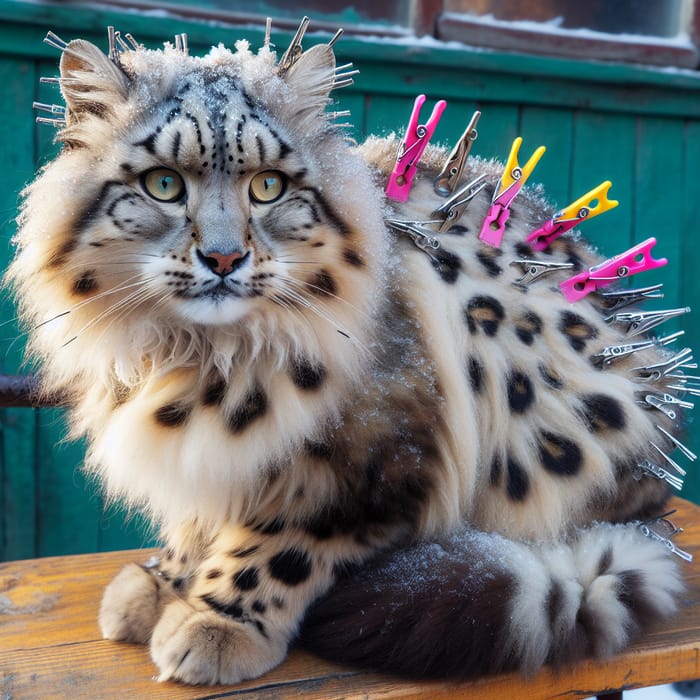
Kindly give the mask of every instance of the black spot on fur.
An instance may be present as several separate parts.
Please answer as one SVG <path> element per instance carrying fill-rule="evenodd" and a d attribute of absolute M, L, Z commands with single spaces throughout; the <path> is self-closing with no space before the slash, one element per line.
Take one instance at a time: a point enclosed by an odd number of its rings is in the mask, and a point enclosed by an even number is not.
<path fill-rule="evenodd" d="M 562 606 L 566 599 L 562 586 L 558 581 L 552 579 L 547 596 L 546 603 L 546 607 L 550 628 L 556 629 L 557 618 L 559 617 L 562 611 Z"/>
<path fill-rule="evenodd" d="M 228 425 L 231 431 L 235 433 L 241 432 L 257 419 L 265 415 L 268 407 L 268 402 L 266 394 L 261 387 L 258 386 L 253 388 L 243 400 L 230 415 L 228 418 Z"/>
<path fill-rule="evenodd" d="M 493 337 L 498 333 L 499 325 L 505 316 L 505 311 L 503 306 L 498 300 L 493 297 L 485 295 L 479 295 L 472 298 L 468 303 L 465 312 L 465 319 L 471 333 L 475 334 L 480 326 L 486 336 Z"/>
<path fill-rule="evenodd" d="M 613 557 L 613 550 L 610 544 L 604 551 L 600 558 L 597 570 L 597 575 L 600 576 L 605 575 L 608 571 L 612 563 Z"/>
<path fill-rule="evenodd" d="M 239 598 L 230 603 L 224 603 L 216 599 L 214 596 L 208 594 L 200 596 L 201 600 L 218 613 L 235 619 L 239 619 L 243 617 L 244 613 L 241 603 L 241 599 Z"/>
<path fill-rule="evenodd" d="M 647 629 L 657 622 L 661 616 L 658 609 L 653 602 L 653 598 L 650 594 L 646 576 L 642 572 L 635 570 L 628 570 L 618 574 L 618 598 L 626 607 L 635 621 L 639 630 Z"/>
<path fill-rule="evenodd" d="M 255 589 L 259 583 L 259 570 L 255 567 L 247 567 L 233 575 L 233 585 L 242 591 L 247 591 Z"/>
<path fill-rule="evenodd" d="M 255 612 L 259 614 L 265 614 L 267 607 L 265 603 L 259 600 L 255 600 L 252 604 L 251 608 Z"/>
<path fill-rule="evenodd" d="M 95 272 L 93 269 L 82 273 L 74 282 L 72 288 L 73 292 L 80 295 L 88 294 L 95 291 L 99 288 L 97 281 L 94 276 Z"/>
<path fill-rule="evenodd" d="M 331 273 L 324 269 L 322 269 L 315 273 L 307 282 L 308 287 L 313 294 L 324 297 L 333 296 L 337 294 L 337 285 Z"/>
<path fill-rule="evenodd" d="M 253 545 L 248 547 L 242 548 L 240 547 L 230 551 L 228 555 L 237 558 L 245 558 L 253 554 L 258 551 L 260 545 Z"/>
<path fill-rule="evenodd" d="M 154 414 L 155 420 L 161 425 L 168 427 L 177 427 L 183 425 L 187 420 L 191 411 L 191 407 L 181 403 L 176 402 L 174 403 L 165 405 L 159 408 Z"/>
<path fill-rule="evenodd" d="M 583 462 L 581 450 L 577 444 L 565 437 L 548 432 L 542 432 L 539 448 L 541 463 L 546 470 L 560 476 L 575 476 L 580 470 Z"/>
<path fill-rule="evenodd" d="M 489 479 L 491 486 L 497 486 L 500 482 L 502 470 L 502 460 L 499 455 L 495 455 L 492 460 L 490 470 Z"/>
<path fill-rule="evenodd" d="M 332 457 L 335 449 L 333 444 L 329 443 L 307 441 L 305 444 L 305 451 L 311 456 L 319 459 L 330 460 Z"/>
<path fill-rule="evenodd" d="M 522 241 L 520 241 L 515 244 L 514 249 L 516 254 L 521 258 L 527 259 L 531 259 L 534 254 L 534 251 L 530 245 Z"/>
<path fill-rule="evenodd" d="M 259 620 L 253 620 L 254 625 L 255 625 L 259 632 L 263 637 L 268 638 L 268 633 L 267 635 L 266 629 L 263 623 Z"/>
<path fill-rule="evenodd" d="M 134 146 L 139 146 L 145 148 L 150 154 L 155 155 L 155 142 L 160 134 L 160 129 L 158 129 L 139 142 L 134 143 Z"/>
<path fill-rule="evenodd" d="M 48 262 L 47 266 L 52 268 L 59 267 L 65 263 L 67 258 L 77 247 L 78 243 L 77 239 L 73 238 L 64 242 L 50 258 Z"/>
<path fill-rule="evenodd" d="M 540 334 L 543 328 L 543 324 L 541 319 L 535 312 L 527 311 L 515 320 L 515 331 L 519 339 L 525 344 L 529 346 L 533 344 L 535 336 Z"/>
<path fill-rule="evenodd" d="M 518 462 L 508 455 L 506 468 L 507 474 L 507 493 L 511 500 L 518 502 L 524 500 L 528 494 L 530 486 L 528 474 Z"/>
<path fill-rule="evenodd" d="M 467 226 L 456 224 L 450 227 L 446 232 L 448 234 L 460 236 L 463 236 L 469 233 L 470 229 Z"/>
<path fill-rule="evenodd" d="M 278 517 L 255 526 L 252 529 L 256 532 L 265 535 L 276 535 L 283 531 L 286 527 L 286 522 L 282 517 Z"/>
<path fill-rule="evenodd" d="M 223 575 L 223 571 L 220 569 L 212 569 L 207 572 L 205 576 L 206 580 L 211 580 L 219 578 Z"/>
<path fill-rule="evenodd" d="M 226 395 L 227 383 L 223 378 L 220 378 L 211 382 L 206 388 L 201 401 L 207 406 L 220 405 L 223 401 Z"/>
<path fill-rule="evenodd" d="M 295 586 L 300 584 L 307 580 L 310 576 L 312 567 L 311 560 L 306 552 L 298 548 L 292 547 L 281 552 L 272 557 L 268 563 L 270 575 L 275 579 L 289 586 Z"/>
<path fill-rule="evenodd" d="M 563 385 L 563 381 L 559 376 L 553 369 L 549 368 L 542 364 L 540 364 L 538 369 L 540 374 L 542 378 L 549 387 L 556 389 L 560 389 Z"/>
<path fill-rule="evenodd" d="M 301 389 L 306 390 L 314 390 L 321 387 L 326 377 L 326 370 L 324 366 L 320 364 L 314 364 L 304 358 L 298 358 L 293 363 L 290 369 L 290 376 L 294 384 Z"/>
<path fill-rule="evenodd" d="M 531 406 L 535 398 L 534 388 L 530 379 L 527 375 L 519 371 L 514 371 L 509 376 L 507 382 L 508 400 L 511 410 L 516 413 L 523 413 Z"/>
<path fill-rule="evenodd" d="M 621 430 L 625 428 L 626 424 L 626 417 L 622 406 L 618 400 L 608 395 L 600 393 L 595 393 L 586 395 L 582 397 L 582 414 L 589 428 L 593 432 L 601 432 L 607 430 Z"/>
<path fill-rule="evenodd" d="M 461 267 L 461 261 L 459 257 L 453 253 L 442 248 L 431 253 L 431 261 L 432 265 L 446 284 L 454 284 L 458 278 Z"/>
<path fill-rule="evenodd" d="M 582 352 L 585 349 L 587 341 L 596 338 L 599 331 L 579 315 L 569 310 L 562 312 L 560 319 L 559 329 L 567 338 L 572 348 L 578 352 Z"/>
<path fill-rule="evenodd" d="M 474 392 L 478 394 L 483 390 L 485 377 L 485 370 L 483 364 L 475 357 L 473 356 L 468 359 L 468 370 L 471 387 Z"/>
<path fill-rule="evenodd" d="M 349 264 L 355 267 L 361 268 L 364 267 L 364 263 L 362 259 L 358 253 L 354 249 L 346 248 L 343 252 L 343 259 Z"/>
<path fill-rule="evenodd" d="M 491 277 L 497 277 L 503 272 L 503 268 L 496 263 L 496 258 L 502 255 L 502 251 L 500 249 L 492 247 L 483 247 L 477 250 L 476 256 L 486 272 Z"/>

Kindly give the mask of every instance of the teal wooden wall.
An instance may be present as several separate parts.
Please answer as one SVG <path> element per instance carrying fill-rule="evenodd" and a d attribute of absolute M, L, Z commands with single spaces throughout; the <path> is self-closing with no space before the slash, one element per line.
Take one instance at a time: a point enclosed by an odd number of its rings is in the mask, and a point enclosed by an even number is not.
<path fill-rule="evenodd" d="M 522 135 L 524 160 L 541 143 L 549 149 L 530 179 L 542 182 L 554 203 L 565 205 L 605 179 L 613 180 L 611 195 L 621 206 L 585 224 L 582 231 L 605 253 L 614 254 L 654 234 L 660 240 L 654 252 L 669 258 L 670 265 L 643 282 L 664 281 L 666 295 L 663 306 L 695 305 L 696 315 L 683 319 L 687 344 L 700 350 L 700 276 L 695 209 L 700 201 L 700 78 L 699 74 L 494 53 L 424 42 L 414 44 L 372 39 L 345 38 L 336 46 L 340 61 L 354 61 L 361 73 L 353 87 L 339 92 L 340 108 L 352 109 L 356 137 L 372 132 L 403 131 L 416 93 L 425 92 L 431 102 L 444 97 L 449 103 L 434 139 L 448 143 L 458 138 L 475 108 L 483 112 L 474 154 L 505 159 L 514 136 Z M 3 182 L 0 191 L 0 266 L 9 260 L 19 191 L 54 150 L 51 128 L 34 124 L 32 100 L 57 101 L 54 87 L 39 84 L 39 76 L 55 74 L 59 53 L 41 42 L 49 28 L 67 40 L 80 36 L 106 48 L 106 25 L 111 24 L 153 47 L 179 32 L 188 32 L 192 52 L 202 52 L 219 40 L 229 45 L 244 35 L 255 46 L 262 44 L 263 31 L 188 23 L 177 20 L 0 0 L 0 125 L 0 158 Z M 98 489 L 81 476 L 82 445 L 64 443 L 64 417 L 59 410 L 6 409 L 0 412 L 0 560 L 137 546 L 149 541 L 142 527 L 113 511 L 105 513 Z M 14 374 L 22 368 L 22 339 L 16 328 L 12 306 L 6 294 L 0 300 L 0 370 Z M 700 502 L 700 475 L 691 471 L 683 495 Z M 700 452 L 700 432 L 690 423 L 689 445 Z M 273 42 L 285 49 L 290 36 L 273 32 Z M 309 36 L 304 45 L 329 38 Z"/>

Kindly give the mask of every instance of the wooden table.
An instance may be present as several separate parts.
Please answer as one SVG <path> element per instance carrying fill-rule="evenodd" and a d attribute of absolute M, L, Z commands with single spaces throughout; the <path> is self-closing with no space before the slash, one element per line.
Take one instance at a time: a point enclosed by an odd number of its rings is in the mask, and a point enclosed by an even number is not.
<path fill-rule="evenodd" d="M 144 646 L 102 641 L 95 619 L 103 587 L 125 562 L 147 559 L 148 551 L 128 551 L 0 563 L 0 696 L 4 700 L 47 700 L 51 698 L 128 700 L 243 698 L 309 698 L 315 700 L 339 698 L 469 698 L 481 700 L 542 700 L 550 698 L 580 698 L 611 693 L 611 697 L 620 697 L 620 690 L 700 678 L 700 564 L 684 565 L 689 588 L 678 617 L 608 663 L 585 662 L 570 672 L 554 674 L 547 669 L 528 683 L 516 674 L 501 675 L 467 683 L 435 682 L 407 682 L 391 677 L 361 672 L 326 663 L 300 651 L 294 651 L 283 665 L 261 678 L 233 687 L 189 687 L 170 682 L 155 682 L 155 669 Z M 676 498 L 673 504 L 680 511 L 673 519 L 686 530 L 675 541 L 700 561 L 700 508 Z"/>

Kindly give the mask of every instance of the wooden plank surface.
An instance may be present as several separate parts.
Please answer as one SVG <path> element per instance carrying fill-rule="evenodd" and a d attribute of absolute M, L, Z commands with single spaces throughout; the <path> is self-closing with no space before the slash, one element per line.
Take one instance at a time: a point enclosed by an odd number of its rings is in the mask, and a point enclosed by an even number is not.
<path fill-rule="evenodd" d="M 684 565 L 688 587 L 678 616 L 623 654 L 606 663 L 585 662 L 572 671 L 555 674 L 547 670 L 528 682 L 516 674 L 505 674 L 468 683 L 440 682 L 403 682 L 398 679 L 329 664 L 296 649 L 282 666 L 257 680 L 232 687 L 189 687 L 174 683 L 158 683 L 146 647 L 102 640 L 95 620 L 103 587 L 125 562 L 146 560 L 149 550 L 140 550 L 13 562 L 0 565 L 0 696 L 5 700 L 42 700 L 66 698 L 73 700 L 128 697 L 171 700 L 251 697 L 260 698 L 306 698 L 317 700 L 340 698 L 459 698 L 541 700 L 552 698 L 582 698 L 608 691 L 700 678 L 700 575 L 697 564 Z M 673 520 L 686 529 L 677 539 L 678 545 L 700 556 L 700 507 L 678 499 L 672 504 L 680 510 Z"/>

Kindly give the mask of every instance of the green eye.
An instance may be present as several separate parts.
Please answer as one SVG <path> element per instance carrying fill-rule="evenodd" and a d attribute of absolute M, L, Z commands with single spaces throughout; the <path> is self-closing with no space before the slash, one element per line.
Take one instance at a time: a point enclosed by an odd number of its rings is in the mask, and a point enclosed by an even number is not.
<path fill-rule="evenodd" d="M 279 171 L 270 170 L 261 172 L 254 176 L 251 181 L 249 189 L 250 197 L 253 201 L 260 203 L 271 203 L 279 199 L 285 193 L 287 182 L 286 177 Z"/>
<path fill-rule="evenodd" d="M 156 168 L 143 174 L 142 179 L 142 186 L 149 195 L 155 199 L 162 202 L 173 202 L 181 199 L 185 192 L 185 186 L 182 177 L 175 171 L 165 168 Z"/>

